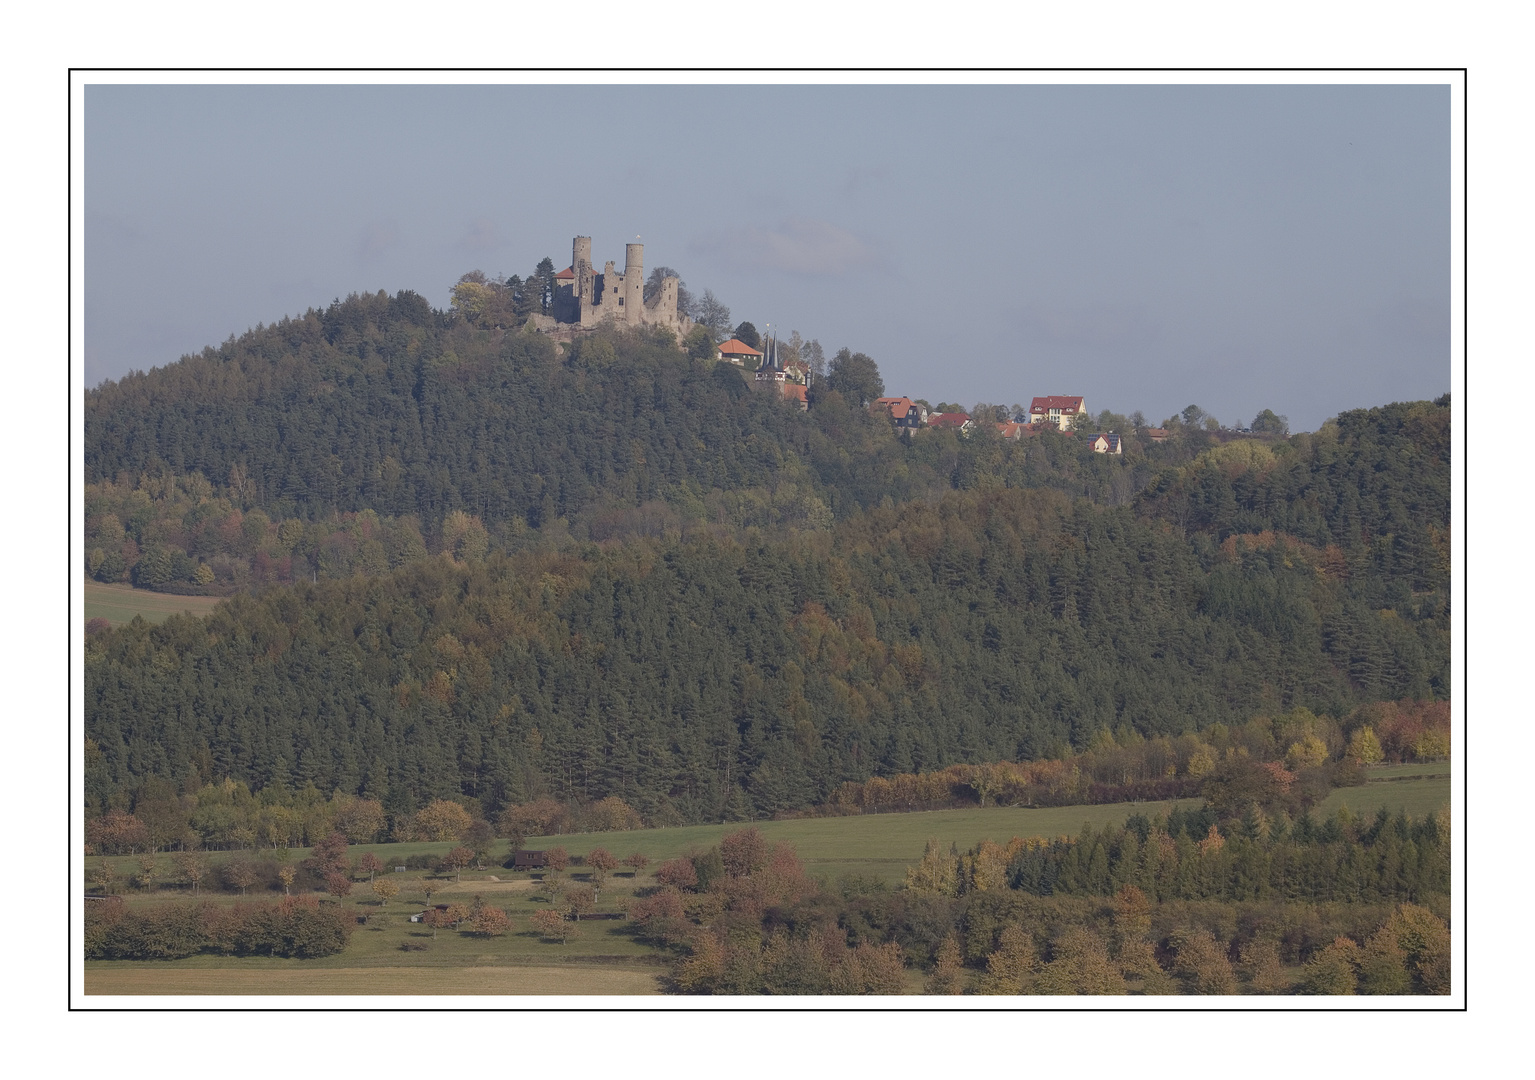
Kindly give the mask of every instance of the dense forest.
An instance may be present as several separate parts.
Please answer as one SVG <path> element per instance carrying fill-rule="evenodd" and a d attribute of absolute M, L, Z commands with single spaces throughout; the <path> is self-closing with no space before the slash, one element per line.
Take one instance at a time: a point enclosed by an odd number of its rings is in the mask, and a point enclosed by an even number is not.
<path fill-rule="evenodd" d="M 125 810 L 153 783 L 190 793 L 226 779 L 373 799 L 402 820 L 438 798 L 474 800 L 486 815 L 547 795 L 576 806 L 618 797 L 652 823 L 755 818 L 827 803 L 843 785 L 966 763 L 1064 758 L 1109 731 L 1172 738 L 1301 708 L 1339 719 L 1368 702 L 1449 697 L 1449 401 L 1348 411 L 1313 434 L 1230 440 L 1192 428 L 1159 445 L 1129 437 L 1123 458 L 1093 454 L 1070 436 L 903 435 L 830 378 L 814 388 L 808 413 L 754 390 L 735 367 L 689 358 L 668 337 L 599 333 L 563 355 L 537 334 L 484 330 L 409 293 L 353 297 L 87 394 L 86 574 L 167 590 L 234 595 L 211 616 L 92 632 L 85 661 L 92 811 Z"/>

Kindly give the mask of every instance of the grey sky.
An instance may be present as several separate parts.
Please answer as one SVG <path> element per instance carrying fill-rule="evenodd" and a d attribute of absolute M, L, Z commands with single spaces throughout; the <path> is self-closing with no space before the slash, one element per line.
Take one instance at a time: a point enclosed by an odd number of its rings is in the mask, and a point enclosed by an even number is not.
<path fill-rule="evenodd" d="M 1025 403 L 1037 394 L 1084 393 L 1090 409 L 1143 410 L 1154 422 L 1194 401 L 1229 423 L 1271 407 L 1305 430 L 1343 409 L 1440 394 L 1450 387 L 1450 89 L 1430 86 L 118 87 L 86 88 L 86 384 L 162 364 L 255 326 L 356 291 L 415 289 L 441 307 L 464 270 L 526 274 L 545 254 L 566 267 L 574 234 L 592 236 L 594 262 L 623 262 L 624 242 L 643 236 L 647 266 L 672 265 L 696 294 L 709 287 L 742 318 L 867 352 L 879 362 L 889 392 L 961 402 Z"/>

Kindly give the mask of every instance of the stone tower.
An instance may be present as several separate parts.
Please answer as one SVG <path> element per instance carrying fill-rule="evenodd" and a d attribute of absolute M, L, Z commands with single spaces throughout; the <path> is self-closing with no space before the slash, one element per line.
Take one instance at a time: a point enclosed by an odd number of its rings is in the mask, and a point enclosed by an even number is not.
<path fill-rule="evenodd" d="M 622 295 L 627 321 L 638 326 L 643 320 L 643 296 L 644 282 L 643 259 L 643 243 L 628 243 L 626 247 L 626 255 Z"/>

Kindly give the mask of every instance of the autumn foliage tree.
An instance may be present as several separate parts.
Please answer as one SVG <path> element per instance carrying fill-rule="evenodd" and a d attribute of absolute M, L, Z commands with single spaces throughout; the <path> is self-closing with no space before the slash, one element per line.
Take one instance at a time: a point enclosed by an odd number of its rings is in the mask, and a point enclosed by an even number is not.
<path fill-rule="evenodd" d="M 243 896 L 249 887 L 257 881 L 257 875 L 251 864 L 243 859 L 236 859 L 224 864 L 221 871 L 221 875 L 227 884 L 239 889 Z"/>
<path fill-rule="evenodd" d="M 636 851 L 623 859 L 623 865 L 630 867 L 631 871 L 631 877 L 636 877 L 649 865 L 650 859 L 647 855 Z"/>
<path fill-rule="evenodd" d="M 556 911 L 548 909 L 543 909 L 534 913 L 530 918 L 531 923 L 545 940 L 557 936 L 564 942 L 566 935 L 566 923 L 562 914 Z"/>
<path fill-rule="evenodd" d="M 442 864 L 443 868 L 455 873 L 458 881 L 462 881 L 462 870 L 473 862 L 474 852 L 469 848 L 460 846 L 452 849 L 443 857 Z"/>
<path fill-rule="evenodd" d="M 473 818 L 461 804 L 447 800 L 438 799 L 419 811 L 412 820 L 412 831 L 417 840 L 440 842 L 457 842 L 468 833 L 473 824 Z"/>
<path fill-rule="evenodd" d="M 345 874 L 349 868 L 347 858 L 348 842 L 345 835 L 339 831 L 332 831 L 319 842 L 314 845 L 311 851 L 310 862 L 317 873 L 322 877 L 334 873 Z"/>
<path fill-rule="evenodd" d="M 393 880 L 387 877 L 377 878 L 372 882 L 372 890 L 379 899 L 382 905 L 386 907 L 389 900 L 399 893 L 400 888 Z"/>
<path fill-rule="evenodd" d="M 565 896 L 565 901 L 575 921 L 579 922 L 582 916 L 591 912 L 595 906 L 596 898 L 596 891 L 589 885 L 578 885 L 568 890 Z"/>
<path fill-rule="evenodd" d="M 587 865 L 592 868 L 592 879 L 594 890 L 599 892 L 605 883 L 607 877 L 619 864 L 615 856 L 603 848 L 597 848 L 589 852 L 585 860 Z"/>
<path fill-rule="evenodd" d="M 692 860 L 685 858 L 676 858 L 662 863 L 656 873 L 656 879 L 661 885 L 683 890 L 691 889 L 698 884 L 698 876 Z"/>
<path fill-rule="evenodd" d="M 931 995 L 958 995 L 964 992 L 964 974 L 962 966 L 963 957 L 957 939 L 952 934 L 944 939 L 938 950 L 934 967 L 924 986 L 924 993 Z"/>
<path fill-rule="evenodd" d="M 195 852 L 184 851 L 175 853 L 172 857 L 173 862 L 182 878 L 191 884 L 194 895 L 196 894 L 201 881 L 206 875 L 206 863 L 201 855 Z"/>
<path fill-rule="evenodd" d="M 336 872 L 331 872 L 324 877 L 327 892 L 338 900 L 338 901 L 350 895 L 353 885 L 350 876 L 344 873 Z"/>

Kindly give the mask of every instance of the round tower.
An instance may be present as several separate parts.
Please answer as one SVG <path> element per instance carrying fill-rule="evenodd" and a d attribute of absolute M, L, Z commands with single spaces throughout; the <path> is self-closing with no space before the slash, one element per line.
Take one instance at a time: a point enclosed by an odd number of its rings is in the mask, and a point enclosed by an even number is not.
<path fill-rule="evenodd" d="M 644 282 L 643 259 L 643 244 L 637 243 L 626 244 L 626 254 L 623 295 L 627 321 L 637 325 L 643 320 L 643 296 Z"/>
<path fill-rule="evenodd" d="M 572 267 L 579 276 L 580 268 L 583 264 L 588 268 L 592 267 L 591 256 L 591 237 L 578 236 L 573 239 Z"/>

